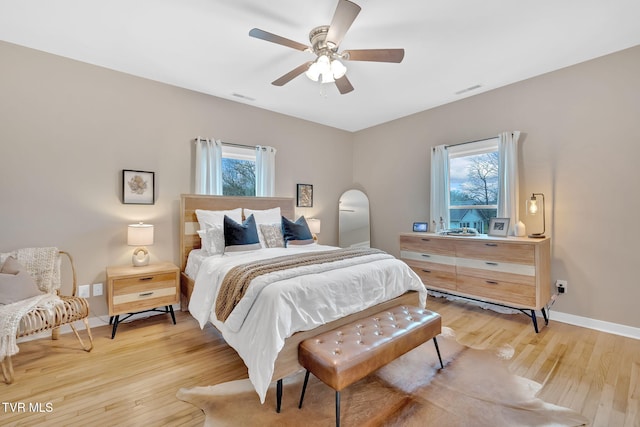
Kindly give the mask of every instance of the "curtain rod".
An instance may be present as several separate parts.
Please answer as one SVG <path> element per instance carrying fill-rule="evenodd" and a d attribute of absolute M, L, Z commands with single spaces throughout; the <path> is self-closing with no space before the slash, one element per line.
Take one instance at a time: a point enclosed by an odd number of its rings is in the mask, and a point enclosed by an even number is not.
<path fill-rule="evenodd" d="M 488 140 L 496 138 L 498 138 L 498 135 L 490 137 L 481 139 L 470 141 L 463 142 L 455 144 L 445 145 L 445 149 L 452 147 L 479 142 Z M 437 147 L 432 147 L 432 151 L 435 151 L 435 148 Z"/>
<path fill-rule="evenodd" d="M 221 140 L 221 144 L 224 145 L 237 147 L 244 148 L 254 149 L 258 148 L 258 146 L 244 145 L 245 144 L 230 143 L 222 141 Z M 195 137 L 194 142 L 197 142 L 202 140 L 206 141 L 206 138 Z M 262 147 L 263 150 L 266 150 L 266 147 Z"/>
<path fill-rule="evenodd" d="M 447 148 L 462 145 L 479 142 L 488 140 L 493 139 L 498 137 L 497 135 L 492 137 L 475 140 L 474 141 L 470 141 L 454 144 L 446 145 L 445 148 Z"/>

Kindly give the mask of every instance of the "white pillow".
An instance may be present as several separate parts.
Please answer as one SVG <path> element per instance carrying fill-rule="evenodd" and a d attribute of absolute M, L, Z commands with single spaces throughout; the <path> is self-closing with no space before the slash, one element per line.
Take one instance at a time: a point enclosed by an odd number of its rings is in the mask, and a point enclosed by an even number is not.
<path fill-rule="evenodd" d="M 263 248 L 269 247 L 266 242 L 265 236 L 263 234 L 261 227 L 261 225 L 269 225 L 276 224 L 281 225 L 281 211 L 280 207 L 273 208 L 264 210 L 255 210 L 244 208 L 244 215 L 246 219 L 253 214 L 257 225 L 258 235 L 260 243 Z"/>
<path fill-rule="evenodd" d="M 200 210 L 198 209 L 195 211 L 201 230 L 206 230 L 213 227 L 218 226 L 223 226 L 224 216 L 226 215 L 230 218 L 239 223 L 243 222 L 242 221 L 242 208 L 235 208 L 237 209 L 229 210 L 212 211 L 210 210 Z"/>
<path fill-rule="evenodd" d="M 201 239 L 201 247 L 207 254 L 212 255 L 223 254 L 225 249 L 225 244 L 224 231 L 223 226 L 219 225 L 219 226 L 210 227 L 205 230 L 198 230 L 197 232 Z"/>

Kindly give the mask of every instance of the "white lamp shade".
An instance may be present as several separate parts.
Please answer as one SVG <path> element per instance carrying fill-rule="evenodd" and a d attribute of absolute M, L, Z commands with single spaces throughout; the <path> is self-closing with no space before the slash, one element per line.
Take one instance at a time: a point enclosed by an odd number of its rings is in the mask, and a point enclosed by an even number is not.
<path fill-rule="evenodd" d="M 141 222 L 137 224 L 130 224 L 128 227 L 128 234 L 127 239 L 128 245 L 133 246 L 140 246 L 153 245 L 154 239 L 154 226 L 150 224 L 145 224 Z"/>
<path fill-rule="evenodd" d="M 334 79 L 338 79 L 344 76 L 347 70 L 345 66 L 338 60 L 333 60 L 331 63 L 331 69 L 333 76 Z"/>
<path fill-rule="evenodd" d="M 310 218 L 306 221 L 309 227 L 310 232 L 313 234 L 319 234 L 321 229 L 321 220 L 320 220 L 316 218 Z"/>

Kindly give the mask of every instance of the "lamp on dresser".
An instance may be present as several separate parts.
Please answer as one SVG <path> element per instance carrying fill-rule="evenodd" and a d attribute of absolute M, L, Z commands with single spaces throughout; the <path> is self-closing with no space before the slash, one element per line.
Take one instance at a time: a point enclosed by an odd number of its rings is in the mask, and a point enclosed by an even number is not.
<path fill-rule="evenodd" d="M 154 226 L 150 224 L 145 224 L 142 222 L 135 224 L 130 224 L 128 227 L 127 241 L 129 246 L 136 246 L 132 256 L 132 262 L 133 266 L 138 267 L 149 265 L 149 253 L 146 247 L 148 245 L 153 245 L 154 237 Z"/>
<path fill-rule="evenodd" d="M 542 232 L 529 234 L 529 238 L 544 238 L 546 229 L 545 224 L 545 208 L 544 193 L 533 193 L 530 199 L 527 200 L 527 205 L 526 207 L 527 215 L 531 216 L 535 216 L 539 214 L 540 210 L 539 201 L 541 202 L 542 212 Z"/>

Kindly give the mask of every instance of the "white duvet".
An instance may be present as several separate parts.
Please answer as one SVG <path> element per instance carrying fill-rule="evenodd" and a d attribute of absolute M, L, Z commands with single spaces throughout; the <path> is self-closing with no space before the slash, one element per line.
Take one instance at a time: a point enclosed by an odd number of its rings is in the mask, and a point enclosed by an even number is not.
<path fill-rule="evenodd" d="M 304 267 L 294 275 L 290 272 L 280 271 L 261 276 L 253 280 L 245 298 L 224 323 L 215 318 L 215 305 L 218 289 L 227 271 L 237 265 L 256 260 L 311 251 L 322 251 L 338 248 L 322 245 L 309 245 L 287 248 L 274 248 L 232 253 L 205 258 L 199 268 L 189 306 L 189 311 L 203 328 L 209 320 L 220 330 L 227 343 L 237 351 L 248 368 L 249 377 L 263 403 L 273 374 L 276 357 L 283 346 L 286 338 L 299 331 L 308 330 L 399 296 L 410 290 L 418 291 L 420 295 L 420 305 L 425 306 L 427 293 L 419 278 L 405 263 L 390 256 L 369 255 L 336 262 L 335 269 L 319 272 L 318 267 L 313 265 Z"/>

